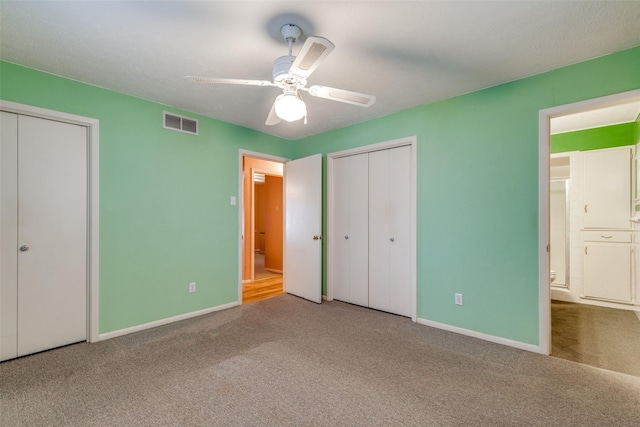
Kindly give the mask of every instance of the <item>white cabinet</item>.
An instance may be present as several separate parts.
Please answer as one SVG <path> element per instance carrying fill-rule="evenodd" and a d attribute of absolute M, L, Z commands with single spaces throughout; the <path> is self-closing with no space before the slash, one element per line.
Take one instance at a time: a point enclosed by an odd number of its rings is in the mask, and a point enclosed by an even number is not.
<path fill-rule="evenodd" d="M 411 191 L 411 146 L 404 146 L 334 159 L 333 167 L 333 190 L 331 213 L 333 225 L 331 235 L 333 253 L 331 253 L 333 293 L 335 299 L 405 316 L 413 316 L 412 280 Z"/>
<path fill-rule="evenodd" d="M 584 236 L 584 270 L 583 297 L 628 303 L 632 302 L 632 276 L 631 261 L 632 257 L 631 232 L 605 230 L 595 231 L 583 232 Z"/>
<path fill-rule="evenodd" d="M 633 146 L 589 151 L 583 153 L 584 165 L 584 198 L 582 239 L 583 243 L 583 280 L 582 297 L 624 303 L 631 303 L 633 299 L 631 224 L 632 173 Z"/>
<path fill-rule="evenodd" d="M 632 147 L 620 147 L 611 149 L 596 150 L 584 152 L 584 199 L 583 228 L 630 229 L 631 195 L 631 165 L 633 156 Z"/>

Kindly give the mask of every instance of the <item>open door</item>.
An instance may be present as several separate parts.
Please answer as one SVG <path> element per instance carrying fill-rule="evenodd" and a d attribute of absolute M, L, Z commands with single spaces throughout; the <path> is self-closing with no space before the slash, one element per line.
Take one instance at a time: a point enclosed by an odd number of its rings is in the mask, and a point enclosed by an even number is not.
<path fill-rule="evenodd" d="M 304 298 L 317 303 L 321 303 L 321 296 L 322 212 L 322 158 L 321 153 L 285 163 L 284 185 L 285 189 L 285 261 L 284 291 L 288 293 Z"/>

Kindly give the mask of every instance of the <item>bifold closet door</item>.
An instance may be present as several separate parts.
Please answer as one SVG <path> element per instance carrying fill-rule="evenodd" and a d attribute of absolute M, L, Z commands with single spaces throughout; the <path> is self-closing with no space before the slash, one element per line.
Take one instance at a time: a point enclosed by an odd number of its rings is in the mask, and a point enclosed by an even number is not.
<path fill-rule="evenodd" d="M 411 303 L 411 199 L 410 195 L 411 183 L 411 148 L 406 146 L 369 153 L 369 307 L 405 316 L 412 316 Z"/>
<path fill-rule="evenodd" d="M 17 257 L 17 270 L 15 280 L 5 282 L 3 275 L 2 291 L 3 309 L 5 294 L 14 296 L 17 333 L 17 356 L 28 354 L 72 343 L 86 340 L 87 332 L 87 153 L 87 131 L 85 127 L 27 116 L 18 115 L 17 160 L 2 159 L 17 163 L 17 224 L 5 224 L 3 214 L 3 236 L 15 233 L 17 238 L 8 255 Z M 5 204 L 5 185 L 3 179 L 2 200 Z M 3 270 L 5 263 L 5 250 L 3 246 Z M 3 310 L 2 317 L 4 330 L 5 314 Z M 3 139 L 2 144 L 12 144 Z M 13 191 L 6 190 L 7 196 Z"/>
<path fill-rule="evenodd" d="M 333 213 L 335 224 L 333 232 L 334 258 L 334 270 L 333 274 L 334 298 L 343 301 L 368 307 L 368 153 L 334 159 L 334 206 Z"/>

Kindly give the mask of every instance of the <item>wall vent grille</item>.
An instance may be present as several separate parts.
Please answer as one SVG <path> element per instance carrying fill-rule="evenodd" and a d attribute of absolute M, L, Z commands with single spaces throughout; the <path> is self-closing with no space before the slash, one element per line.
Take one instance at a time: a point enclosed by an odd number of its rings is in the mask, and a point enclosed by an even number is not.
<path fill-rule="evenodd" d="M 167 129 L 175 130 L 196 135 L 198 135 L 198 121 L 194 119 L 166 112 L 163 112 L 163 127 Z"/>

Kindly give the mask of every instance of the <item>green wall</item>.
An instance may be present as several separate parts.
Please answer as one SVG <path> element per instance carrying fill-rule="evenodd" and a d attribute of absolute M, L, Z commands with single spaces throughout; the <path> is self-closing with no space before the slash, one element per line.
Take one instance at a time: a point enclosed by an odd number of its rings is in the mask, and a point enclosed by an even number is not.
<path fill-rule="evenodd" d="M 627 123 L 583 130 L 573 132 L 569 132 L 551 135 L 550 140 L 550 145 L 551 153 L 567 152 L 572 151 L 585 151 L 597 149 L 611 148 L 636 144 L 637 122 Z"/>
<path fill-rule="evenodd" d="M 538 284 L 538 110 L 640 88 L 640 47 L 631 49 L 542 74 L 435 103 L 414 108 L 389 116 L 301 140 L 295 146 L 295 158 L 319 152 L 326 153 L 413 135 L 417 136 L 417 242 L 418 317 L 533 345 L 539 344 Z M 464 306 L 453 305 L 455 292 L 464 293 Z"/>
<path fill-rule="evenodd" d="M 418 265 L 418 317 L 537 346 L 538 342 L 538 110 L 640 88 L 640 47 L 638 47 L 532 77 L 412 109 L 374 120 L 293 142 L 11 64 L 0 63 L 0 98 L 7 100 L 100 119 L 100 233 L 100 333 L 112 331 L 237 300 L 238 209 L 229 205 L 229 197 L 238 193 L 238 147 L 293 158 L 417 135 Z M 200 136 L 196 137 L 162 129 L 160 121 L 163 109 L 200 119 Z M 454 292 L 464 293 L 465 305 L 454 306 Z M 188 282 L 198 282 L 198 292 L 189 295 L 186 291 Z"/>
<path fill-rule="evenodd" d="M 100 334 L 181 314 L 237 301 L 238 281 L 238 206 L 230 206 L 230 195 L 238 196 L 238 152 L 240 148 L 286 157 L 291 156 L 292 142 L 212 119 L 4 62 L 0 62 L 0 99 L 100 119 Z M 199 119 L 199 135 L 195 136 L 162 128 L 163 110 Z M 188 294 L 188 282 L 197 282 L 197 293 Z"/>

